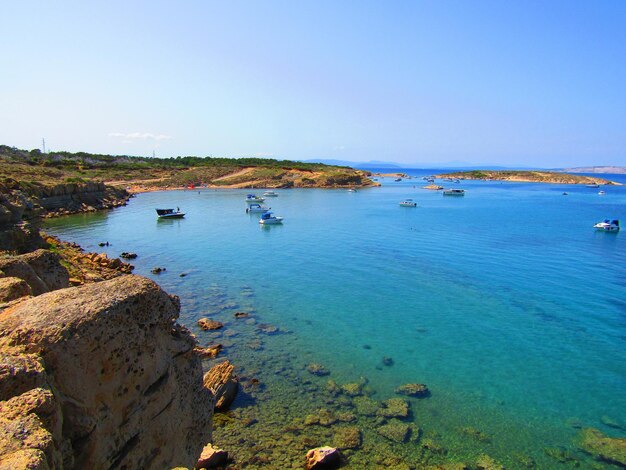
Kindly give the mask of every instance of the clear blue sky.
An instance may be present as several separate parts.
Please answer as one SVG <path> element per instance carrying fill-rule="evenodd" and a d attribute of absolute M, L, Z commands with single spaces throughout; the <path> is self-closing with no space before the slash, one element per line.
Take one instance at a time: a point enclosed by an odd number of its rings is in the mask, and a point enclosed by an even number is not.
<path fill-rule="evenodd" d="M 171 156 L 183 155 L 262 156 L 293 159 L 330 158 L 357 161 L 375 160 L 440 164 L 459 162 L 538 166 L 626 165 L 626 0 L 551 1 L 289 1 L 23 1 L 3 2 L 0 7 L 0 143 L 29 149 L 41 146 L 43 136 L 51 149 L 121 154 Z"/>

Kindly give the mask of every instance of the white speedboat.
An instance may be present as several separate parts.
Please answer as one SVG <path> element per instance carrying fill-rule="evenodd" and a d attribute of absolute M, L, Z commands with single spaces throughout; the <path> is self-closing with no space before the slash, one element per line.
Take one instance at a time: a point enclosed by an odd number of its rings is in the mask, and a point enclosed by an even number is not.
<path fill-rule="evenodd" d="M 595 228 L 600 231 L 615 232 L 619 231 L 620 229 L 619 220 L 615 219 L 615 220 L 606 219 L 602 222 L 600 222 L 594 225 L 594 229 Z"/>
<path fill-rule="evenodd" d="M 246 212 L 249 213 L 262 213 L 270 210 L 272 208 L 256 203 L 251 203 L 247 209 L 246 207 Z"/>
<path fill-rule="evenodd" d="M 264 201 L 265 199 L 261 197 L 258 197 L 253 194 L 248 194 L 246 197 L 246 202 L 249 204 L 256 203 L 260 203 Z"/>
<path fill-rule="evenodd" d="M 446 196 L 464 196 L 465 192 L 465 190 L 463 189 L 448 189 L 443 191 L 443 195 Z"/>
<path fill-rule="evenodd" d="M 261 216 L 261 220 L 260 218 L 259 223 L 265 225 L 282 224 L 283 218 L 284 217 L 280 217 L 274 216 L 272 212 L 266 211 Z"/>
<path fill-rule="evenodd" d="M 357 192 L 356 189 L 352 188 L 350 188 L 346 191 L 354 193 Z"/>
<path fill-rule="evenodd" d="M 185 215 L 185 213 L 182 213 L 178 207 L 175 211 L 175 209 L 156 209 L 157 214 L 159 219 L 168 219 L 183 218 Z"/>
<path fill-rule="evenodd" d="M 267 191 L 263 193 L 264 198 L 265 197 L 278 197 L 278 194 L 276 192 L 272 191 Z"/>
<path fill-rule="evenodd" d="M 413 199 L 406 199 L 406 200 L 399 202 L 400 206 L 407 207 L 417 207 L 417 203 L 412 200 Z"/>

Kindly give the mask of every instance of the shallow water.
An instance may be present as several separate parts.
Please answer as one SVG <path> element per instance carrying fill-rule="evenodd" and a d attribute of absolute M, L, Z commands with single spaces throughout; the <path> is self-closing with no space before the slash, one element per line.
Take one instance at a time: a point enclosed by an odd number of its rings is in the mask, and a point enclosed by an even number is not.
<path fill-rule="evenodd" d="M 127 207 L 105 213 L 78 215 L 49 220 L 46 229 L 87 249 L 117 256 L 123 251 L 138 252 L 135 273 L 154 278 L 169 292 L 182 296 L 181 320 L 197 334 L 202 345 L 217 341 L 227 344 L 224 355 L 238 365 L 241 376 L 258 378 L 264 386 L 241 395 L 232 414 L 240 419 L 217 424 L 215 439 L 241 457 L 266 452 L 278 468 L 302 465 L 302 448 L 314 443 L 327 444 L 336 427 L 309 426 L 291 436 L 284 428 L 323 407 L 354 410 L 325 389 L 329 378 L 341 384 L 367 378 L 367 391 L 376 401 L 394 397 L 394 388 L 408 382 L 427 383 L 432 393 L 428 399 L 411 399 L 412 421 L 422 430 L 402 446 L 376 434 L 380 421 L 356 415 L 364 437 L 362 450 L 345 452 L 353 469 L 378 465 L 393 466 L 393 455 L 414 467 L 455 460 L 471 463 L 485 453 L 511 468 L 556 468 L 576 465 L 574 460 L 563 463 L 552 457 L 555 448 L 585 466 L 592 464 L 574 445 L 579 426 L 595 427 L 612 436 L 626 436 L 625 430 L 605 425 L 608 420 L 626 426 L 626 234 L 596 233 L 591 225 L 607 217 L 626 220 L 626 187 L 607 187 L 605 197 L 593 189 L 579 186 L 463 181 L 466 197 L 443 197 L 441 193 L 423 190 L 421 178 L 397 182 L 385 177 L 383 186 L 350 193 L 344 190 L 278 190 L 279 196 L 264 202 L 285 218 L 284 226 L 259 227 L 257 215 L 247 215 L 243 199 L 248 190 L 210 190 L 146 193 L 133 198 Z M 154 208 L 179 206 L 188 214 L 184 220 L 157 221 Z M 195 320 L 206 315 L 226 323 L 225 329 L 215 333 L 199 332 Z M 314 377 L 304 369 L 311 362 L 320 363 L 332 373 L 326 377 Z M 281 333 L 272 335 L 258 331 L 258 322 L 276 325 Z M 250 311 L 255 322 L 233 319 L 234 311 Z M 397 202 L 410 196 L 419 203 L 417 208 L 401 208 Z M 260 423 L 241 427 L 241 417 L 254 417 Z M 168 271 L 158 276 L 149 274 L 153 266 L 165 266 Z M 430 439 L 442 448 L 424 448 L 424 439 Z M 262 467 L 267 461 L 256 458 L 249 465 Z M 382 357 L 392 358 L 393 365 L 383 365 Z M 111 247 L 99 248 L 100 241 L 109 241 Z"/>

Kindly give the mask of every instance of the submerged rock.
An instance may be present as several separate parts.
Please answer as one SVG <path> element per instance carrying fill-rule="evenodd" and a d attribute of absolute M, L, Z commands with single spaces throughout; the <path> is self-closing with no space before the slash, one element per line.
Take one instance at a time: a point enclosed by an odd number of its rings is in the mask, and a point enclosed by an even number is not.
<path fill-rule="evenodd" d="M 586 452 L 593 456 L 597 459 L 626 467 L 626 438 L 612 438 L 605 435 L 597 429 L 588 428 L 581 431 L 579 437 L 579 447 Z"/>
<path fill-rule="evenodd" d="M 336 468 L 340 465 L 340 452 L 336 448 L 325 446 L 327 447 L 321 447 L 309 450 L 306 455 L 306 469 L 309 470 L 325 468 L 325 469 Z"/>
<path fill-rule="evenodd" d="M 358 427 L 352 426 L 354 427 L 342 427 L 336 428 L 334 433 L 333 442 L 336 447 L 340 449 L 355 449 L 361 446 L 362 441 L 361 432 Z"/>
<path fill-rule="evenodd" d="M 485 454 L 479 456 L 476 462 L 476 465 L 479 470 L 504 470 L 504 466 L 495 460 L 491 457 Z"/>
<path fill-rule="evenodd" d="M 376 415 L 386 418 L 406 418 L 409 413 L 409 404 L 407 401 L 400 398 L 393 398 L 383 402 L 382 407 L 377 410 Z"/>
<path fill-rule="evenodd" d="M 236 312 L 234 315 L 235 318 L 247 318 L 251 315 L 249 313 L 245 312 Z"/>
<path fill-rule="evenodd" d="M 383 365 L 387 366 L 391 366 L 394 365 L 394 360 L 390 357 L 385 356 L 385 357 L 382 358 L 382 361 Z"/>
<path fill-rule="evenodd" d="M 234 366 L 228 360 L 214 366 L 204 375 L 203 382 L 204 387 L 212 391 L 215 398 L 215 411 L 221 411 L 226 410 L 234 400 L 237 394 L 239 386 L 238 380 L 234 375 Z"/>
<path fill-rule="evenodd" d="M 318 376 L 326 376 L 330 374 L 330 370 L 329 372 L 325 367 L 321 365 L 316 363 L 312 363 L 307 366 L 307 371 L 312 374 Z"/>
<path fill-rule="evenodd" d="M 136 253 L 130 252 L 123 252 L 120 254 L 120 258 L 127 259 L 136 259 L 138 255 Z"/>
<path fill-rule="evenodd" d="M 207 331 L 216 330 L 221 328 L 225 325 L 219 321 L 215 321 L 205 317 L 206 318 L 201 318 L 197 323 L 199 327 L 203 330 Z"/>
<path fill-rule="evenodd" d="M 376 429 L 378 433 L 386 438 L 395 442 L 401 443 L 405 442 L 409 439 L 411 432 L 411 426 L 408 424 L 395 419 L 393 419 L 388 423 L 384 425 L 380 426 Z"/>
<path fill-rule="evenodd" d="M 430 396 L 430 392 L 428 388 L 425 384 L 413 383 L 408 383 L 410 384 L 405 384 L 395 389 L 395 393 L 413 397 L 425 397 Z"/>
<path fill-rule="evenodd" d="M 365 416 L 375 416 L 380 407 L 379 403 L 372 399 L 368 397 L 361 396 L 354 398 L 353 402 L 356 408 L 358 414 Z"/>

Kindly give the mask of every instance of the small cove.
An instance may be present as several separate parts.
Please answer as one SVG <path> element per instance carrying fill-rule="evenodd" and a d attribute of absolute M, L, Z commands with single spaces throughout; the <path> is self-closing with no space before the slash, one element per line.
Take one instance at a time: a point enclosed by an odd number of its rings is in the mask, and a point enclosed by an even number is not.
<path fill-rule="evenodd" d="M 330 444 L 336 427 L 359 425 L 364 435 L 361 449 L 347 452 L 351 469 L 370 464 L 392 466 L 395 457 L 414 466 L 452 461 L 473 462 L 485 453 L 511 468 L 564 468 L 554 454 L 591 463 L 573 444 L 579 426 L 596 427 L 613 436 L 625 436 L 624 430 L 605 425 L 610 421 L 626 426 L 626 302 L 626 241 L 623 234 L 595 233 L 590 226 L 607 216 L 626 220 L 626 188 L 610 186 L 605 197 L 588 188 L 557 185 L 463 181 L 467 196 L 453 199 L 420 188 L 425 184 L 420 178 L 398 182 L 386 177 L 382 186 L 349 193 L 344 190 L 279 190 L 279 196 L 265 202 L 286 219 L 283 226 L 259 228 L 258 216 L 245 214 L 245 190 L 210 190 L 145 193 L 132 199 L 128 207 L 105 213 L 75 215 L 46 221 L 46 231 L 113 257 L 126 250 L 138 253 L 135 273 L 150 277 L 183 302 L 180 321 L 197 334 L 201 345 L 219 341 L 226 346 L 223 355 L 237 365 L 243 378 L 257 378 L 262 386 L 254 387 L 247 382 L 232 411 L 215 428 L 215 442 L 259 466 L 278 461 L 280 469 L 303 464 L 300 446 Z M 399 445 L 378 434 L 376 418 L 359 415 L 345 397 L 328 391 L 329 378 L 339 385 L 361 381 L 373 400 L 395 398 L 394 389 L 405 382 L 427 383 L 432 393 L 428 399 L 410 399 L 414 439 Z M 302 420 L 321 409 L 354 414 L 356 420 L 303 427 Z M 156 221 L 154 207 L 181 207 L 188 215 L 184 220 Z M 214 333 L 200 332 L 195 322 L 204 315 L 226 323 L 225 329 Z M 331 375 L 317 378 L 305 369 L 310 362 L 322 364 Z M 398 202 L 410 196 L 420 205 L 416 208 L 398 207 Z M 278 326 L 278 334 L 263 333 L 258 324 Z M 234 319 L 235 311 L 250 312 L 252 321 Z M 154 265 L 168 268 L 159 277 L 149 272 Z M 383 357 L 393 358 L 393 365 L 383 365 Z M 108 248 L 97 247 L 102 240 L 112 243 Z M 284 431 L 292 425 L 302 431 Z"/>

